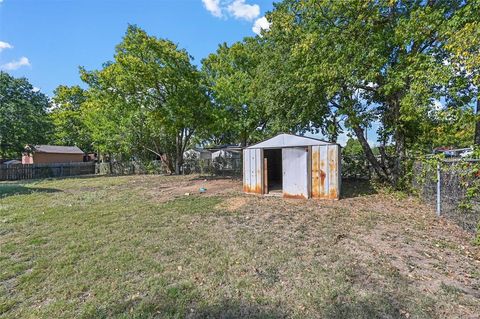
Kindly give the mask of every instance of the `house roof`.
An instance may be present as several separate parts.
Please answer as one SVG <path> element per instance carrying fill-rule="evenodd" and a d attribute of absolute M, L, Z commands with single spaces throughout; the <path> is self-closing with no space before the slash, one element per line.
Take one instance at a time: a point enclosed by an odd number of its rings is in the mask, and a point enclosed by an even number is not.
<path fill-rule="evenodd" d="M 205 148 L 208 150 L 212 152 L 213 152 L 221 150 L 226 150 L 241 151 L 242 149 L 242 147 L 238 144 L 222 144 L 224 145 L 219 145 L 211 147 Z"/>
<path fill-rule="evenodd" d="M 210 150 L 202 148 L 198 148 L 197 147 L 195 148 L 191 148 L 185 151 L 187 152 L 191 151 L 189 152 L 195 151 L 201 153 L 211 153 Z"/>
<path fill-rule="evenodd" d="M 25 148 L 37 153 L 44 153 L 63 154 L 82 154 L 83 156 L 84 152 L 81 149 L 76 146 L 66 146 L 46 145 L 36 145 L 32 146 L 28 146 Z"/>
<path fill-rule="evenodd" d="M 247 147 L 247 149 L 259 149 L 295 147 L 311 146 L 324 145 L 335 145 L 337 144 L 324 141 L 316 138 L 310 137 L 300 136 L 291 134 L 287 134 L 283 133 L 259 143 Z"/>

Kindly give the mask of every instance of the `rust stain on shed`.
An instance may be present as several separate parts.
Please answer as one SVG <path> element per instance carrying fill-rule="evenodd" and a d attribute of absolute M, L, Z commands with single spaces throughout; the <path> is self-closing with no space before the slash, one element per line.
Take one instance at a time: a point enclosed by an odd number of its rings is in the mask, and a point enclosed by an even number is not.
<path fill-rule="evenodd" d="M 306 199 L 308 198 L 303 195 L 293 194 L 289 194 L 284 192 L 283 195 L 284 198 L 293 199 Z"/>
<path fill-rule="evenodd" d="M 326 194 L 326 176 L 327 178 L 326 171 L 323 169 L 326 168 L 325 161 L 321 159 L 321 147 L 313 148 L 312 155 L 312 198 L 324 199 L 329 197 Z"/>
<path fill-rule="evenodd" d="M 328 151 L 329 171 L 329 181 L 330 179 L 328 194 L 328 198 L 331 199 L 338 199 L 338 178 L 337 174 L 338 170 L 338 163 L 337 150 L 336 148 L 328 147 Z"/>
<path fill-rule="evenodd" d="M 262 189 L 261 185 L 256 184 L 252 187 L 249 185 L 244 184 L 243 187 L 243 191 L 247 193 L 253 193 L 262 194 Z"/>
<path fill-rule="evenodd" d="M 338 199 L 338 194 L 336 189 L 334 188 L 330 190 L 329 195 L 329 199 L 333 199 L 334 200 Z"/>

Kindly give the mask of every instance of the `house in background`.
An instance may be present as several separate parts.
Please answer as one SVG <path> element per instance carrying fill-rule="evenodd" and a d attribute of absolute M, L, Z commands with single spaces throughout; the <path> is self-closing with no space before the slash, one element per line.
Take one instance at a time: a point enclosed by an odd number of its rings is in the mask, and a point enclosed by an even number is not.
<path fill-rule="evenodd" d="M 184 152 L 184 159 L 192 159 L 211 160 L 212 158 L 212 152 L 208 150 L 201 148 L 193 148 Z"/>
<path fill-rule="evenodd" d="M 239 148 L 226 148 L 218 150 L 212 153 L 212 160 L 227 159 L 240 159 L 241 157 L 241 149 Z"/>
<path fill-rule="evenodd" d="M 212 153 L 212 160 L 222 160 L 237 159 L 241 159 L 242 149 L 238 144 L 226 144 L 224 145 L 220 145 L 215 147 L 211 147 L 207 149 Z"/>
<path fill-rule="evenodd" d="M 22 156 L 22 164 L 30 164 L 53 163 L 84 162 L 84 153 L 81 149 L 76 146 L 65 146 L 43 145 L 27 145 Z"/>

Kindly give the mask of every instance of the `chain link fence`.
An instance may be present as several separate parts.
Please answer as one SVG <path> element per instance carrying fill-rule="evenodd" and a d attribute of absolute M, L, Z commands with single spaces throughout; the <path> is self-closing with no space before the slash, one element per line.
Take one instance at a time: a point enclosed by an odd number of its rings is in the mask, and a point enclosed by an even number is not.
<path fill-rule="evenodd" d="M 226 158 L 218 157 L 212 160 L 208 159 L 187 159 L 183 165 L 182 170 L 183 174 L 196 174 L 218 176 L 226 176 L 241 177 L 243 173 L 243 167 L 241 158 Z"/>
<path fill-rule="evenodd" d="M 467 231 L 474 232 L 478 230 L 480 219 L 480 194 L 477 190 L 480 183 L 480 170 L 478 169 L 480 162 L 476 160 L 437 160 L 439 161 L 421 162 L 415 162 L 413 166 L 413 187 L 418 191 L 421 198 L 426 202 L 436 208 L 437 215 L 445 217 L 454 221 Z"/>
<path fill-rule="evenodd" d="M 215 176 L 227 176 L 240 177 L 242 174 L 242 160 L 239 158 L 220 158 L 220 157 L 213 160 L 205 159 L 185 159 L 185 160 L 181 168 L 181 173 L 186 175 L 191 174 L 195 174 Z M 169 174 L 169 171 L 165 164 L 160 161 L 153 161 L 146 163 L 131 161 L 127 162 L 109 162 L 96 164 L 95 169 L 95 174 L 104 175 L 124 175 L 147 174 Z"/>

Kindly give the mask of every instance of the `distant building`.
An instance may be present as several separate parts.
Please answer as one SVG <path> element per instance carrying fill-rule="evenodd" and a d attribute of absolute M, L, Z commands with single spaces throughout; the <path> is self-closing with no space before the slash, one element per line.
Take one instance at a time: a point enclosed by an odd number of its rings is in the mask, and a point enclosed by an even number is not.
<path fill-rule="evenodd" d="M 212 160 L 225 159 L 240 159 L 241 157 L 241 149 L 232 149 L 224 148 L 226 149 L 221 149 L 212 153 L 211 158 L 212 156 Z"/>
<path fill-rule="evenodd" d="M 76 146 L 65 146 L 43 145 L 26 145 L 22 158 L 22 164 L 29 164 L 52 163 L 84 162 L 84 153 L 81 149 Z"/>
<path fill-rule="evenodd" d="M 193 159 L 210 160 L 212 159 L 212 155 L 211 151 L 205 149 L 199 148 L 193 148 L 184 152 L 184 158 L 187 159 Z"/>

